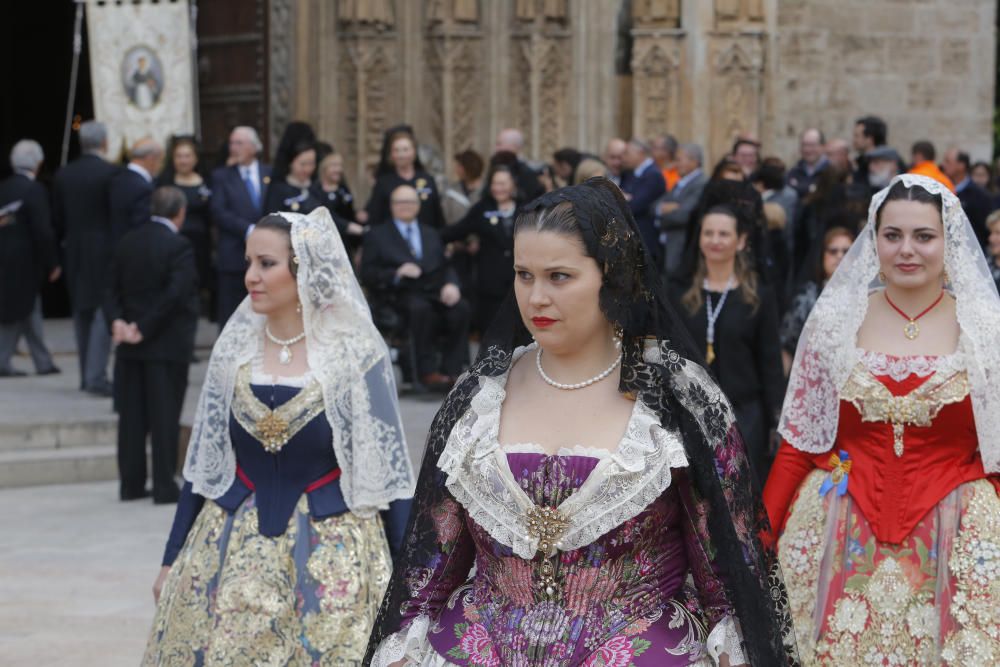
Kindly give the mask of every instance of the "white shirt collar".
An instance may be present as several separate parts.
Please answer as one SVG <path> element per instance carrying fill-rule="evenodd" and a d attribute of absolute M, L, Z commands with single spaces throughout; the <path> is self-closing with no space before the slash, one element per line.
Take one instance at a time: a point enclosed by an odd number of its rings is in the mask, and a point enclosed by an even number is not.
<path fill-rule="evenodd" d="M 639 178 L 655 161 L 650 157 L 645 160 L 634 170 L 634 175 Z"/>
<path fill-rule="evenodd" d="M 170 219 L 158 216 L 151 216 L 151 221 L 164 225 L 174 233 L 180 232 L 179 230 Z"/>
<path fill-rule="evenodd" d="M 24 176 L 32 181 L 36 180 L 36 176 L 34 172 L 28 169 L 14 169 L 15 173 Z"/>
<path fill-rule="evenodd" d="M 132 162 L 130 162 L 127 166 L 128 169 L 139 175 L 148 183 L 152 183 L 153 179 L 149 172 L 144 168 L 142 166 Z"/>
<path fill-rule="evenodd" d="M 256 159 L 248 165 L 238 165 L 238 167 L 241 177 L 249 176 L 252 180 L 257 181 L 259 180 L 259 163 Z"/>

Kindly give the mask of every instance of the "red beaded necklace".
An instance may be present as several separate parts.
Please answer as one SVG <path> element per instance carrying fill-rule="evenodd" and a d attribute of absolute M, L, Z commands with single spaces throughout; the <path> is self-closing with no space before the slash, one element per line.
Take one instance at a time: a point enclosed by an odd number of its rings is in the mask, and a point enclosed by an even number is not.
<path fill-rule="evenodd" d="M 904 334 L 908 339 L 912 340 L 918 337 L 920 330 L 916 322 L 939 304 L 945 295 L 945 290 L 943 289 L 935 301 L 928 307 L 914 317 L 909 316 L 892 301 L 889 296 L 887 290 L 883 292 L 887 303 L 898 313 L 908 321 L 903 330 Z"/>

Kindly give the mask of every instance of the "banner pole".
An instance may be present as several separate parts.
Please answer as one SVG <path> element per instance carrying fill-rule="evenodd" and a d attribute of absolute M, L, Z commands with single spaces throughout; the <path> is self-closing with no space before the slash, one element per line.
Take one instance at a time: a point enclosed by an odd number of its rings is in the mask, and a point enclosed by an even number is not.
<path fill-rule="evenodd" d="M 198 80 L 198 57 L 197 48 L 198 42 L 196 29 L 197 25 L 197 0 L 189 0 L 190 28 L 191 60 L 191 78 L 192 92 L 194 135 L 200 144 L 201 140 L 200 105 L 200 100 Z"/>
<path fill-rule="evenodd" d="M 68 157 L 76 90 L 78 75 L 80 54 L 82 49 L 82 22 L 85 0 L 74 0 L 76 4 L 76 9 L 74 29 L 73 54 L 65 123 L 60 165 L 63 166 L 67 163 Z"/>

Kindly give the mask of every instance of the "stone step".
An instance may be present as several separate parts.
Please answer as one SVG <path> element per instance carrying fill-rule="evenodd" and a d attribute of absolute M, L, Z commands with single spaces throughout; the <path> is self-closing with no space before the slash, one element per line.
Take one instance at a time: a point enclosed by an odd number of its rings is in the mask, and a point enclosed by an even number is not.
<path fill-rule="evenodd" d="M 0 451 L 0 488 L 7 488 L 55 484 L 113 480 L 118 478 L 115 444 L 102 445 L 78 446 L 54 449 L 39 449 L 8 451 Z"/>
<path fill-rule="evenodd" d="M 24 450 L 41 451 L 94 445 L 96 443 L 110 445 L 115 445 L 117 434 L 117 418 L 113 415 L 102 415 L 96 418 L 60 421 L 40 422 L 12 422 L 0 423 L 0 453 Z"/>

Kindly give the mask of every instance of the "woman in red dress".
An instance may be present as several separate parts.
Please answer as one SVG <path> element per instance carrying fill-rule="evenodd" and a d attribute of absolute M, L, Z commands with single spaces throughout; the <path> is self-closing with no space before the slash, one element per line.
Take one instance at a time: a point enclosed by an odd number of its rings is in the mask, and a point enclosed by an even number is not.
<path fill-rule="evenodd" d="M 779 425 L 783 440 L 764 493 L 766 508 L 779 537 L 778 549 L 787 584 L 800 653 L 805 664 L 956 665 L 1000 664 L 1000 386 L 1000 299 L 974 234 L 957 198 L 945 187 L 926 177 L 903 175 L 872 199 L 868 224 L 819 299 L 800 340 Z"/>

